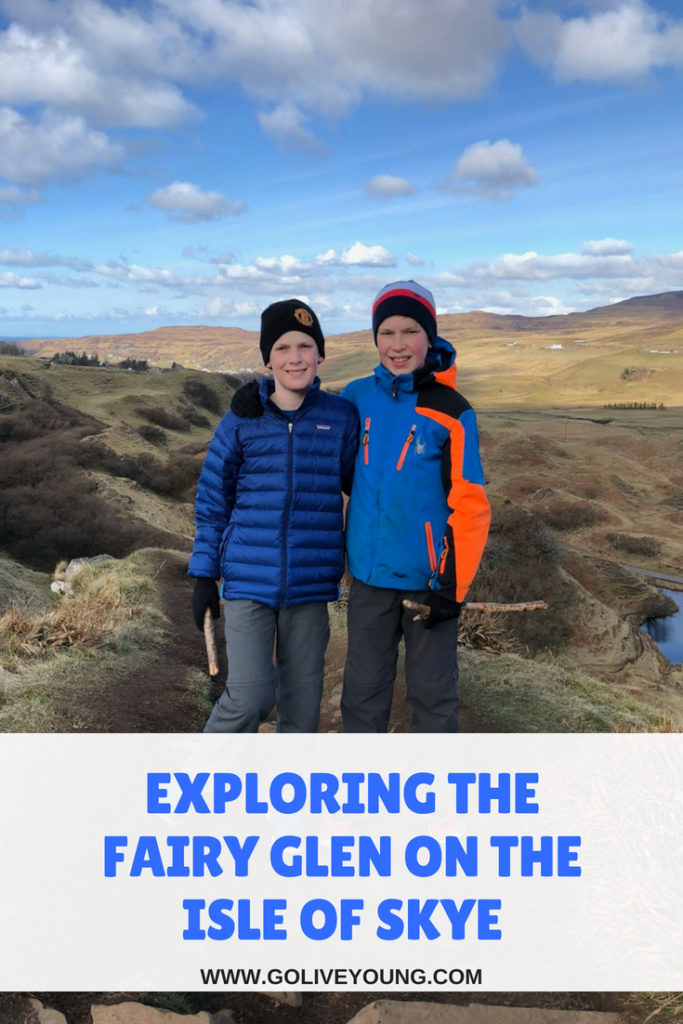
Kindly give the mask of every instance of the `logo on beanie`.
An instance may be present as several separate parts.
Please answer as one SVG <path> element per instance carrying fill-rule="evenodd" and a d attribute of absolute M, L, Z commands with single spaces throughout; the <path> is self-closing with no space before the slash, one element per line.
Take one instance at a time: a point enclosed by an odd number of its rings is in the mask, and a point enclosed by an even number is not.
<path fill-rule="evenodd" d="M 311 314 L 307 309 L 301 308 L 297 308 L 294 312 L 294 316 L 298 322 L 307 327 L 311 327 L 313 323 L 313 318 Z"/>

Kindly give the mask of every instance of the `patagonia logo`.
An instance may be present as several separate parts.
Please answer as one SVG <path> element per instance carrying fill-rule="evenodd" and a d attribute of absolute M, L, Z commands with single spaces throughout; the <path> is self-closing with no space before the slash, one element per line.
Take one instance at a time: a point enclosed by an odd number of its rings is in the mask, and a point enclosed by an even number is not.
<path fill-rule="evenodd" d="M 329 430 L 331 429 L 331 425 L 329 424 L 316 424 L 316 429 L 319 430 Z"/>
<path fill-rule="evenodd" d="M 304 308 L 297 308 L 294 312 L 294 316 L 298 322 L 307 327 L 313 326 L 313 318 L 310 312 Z"/>

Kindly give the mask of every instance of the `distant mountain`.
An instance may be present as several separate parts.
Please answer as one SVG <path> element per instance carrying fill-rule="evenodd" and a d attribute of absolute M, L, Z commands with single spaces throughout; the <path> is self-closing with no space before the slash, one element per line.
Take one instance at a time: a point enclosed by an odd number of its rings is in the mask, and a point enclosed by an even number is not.
<path fill-rule="evenodd" d="M 657 313 L 663 318 L 674 318 L 683 316 L 683 290 L 633 297 L 605 307 L 598 307 L 588 311 L 584 314 L 569 314 L 573 316 L 603 316 L 614 317 L 622 315 L 630 316 L 644 314 L 650 316 Z"/>
<path fill-rule="evenodd" d="M 128 358 L 145 359 L 154 364 L 167 366 L 174 362 L 189 367 L 216 371 L 259 370 L 261 366 L 257 332 L 231 327 L 194 326 L 190 327 L 169 326 L 134 334 L 94 335 L 77 338 L 22 340 L 21 346 L 33 355 L 45 357 L 67 350 L 97 354 L 99 358 L 113 363 Z M 530 317 L 514 314 L 503 315 L 479 311 L 439 316 L 439 332 L 447 338 L 465 340 L 504 338 L 509 339 L 560 334 L 569 337 L 579 334 L 589 336 L 592 330 L 598 331 L 602 341 L 611 340 L 610 330 L 614 330 L 614 341 L 634 330 L 642 338 L 652 334 L 661 337 L 683 327 L 683 290 L 634 297 L 606 306 L 571 314 Z M 358 369 L 372 356 L 370 329 L 329 336 L 328 363 L 357 357 Z"/>
<path fill-rule="evenodd" d="M 21 345 L 27 353 L 46 358 L 63 351 L 94 353 L 103 361 L 115 363 L 128 358 L 145 359 L 154 364 L 168 366 L 174 363 L 193 368 L 221 371 L 257 367 L 261 361 L 258 345 L 258 334 L 233 327 L 210 327 L 201 325 L 189 327 L 170 326 L 139 333 L 82 336 L 78 338 L 48 339 L 33 339 L 22 341 Z"/>

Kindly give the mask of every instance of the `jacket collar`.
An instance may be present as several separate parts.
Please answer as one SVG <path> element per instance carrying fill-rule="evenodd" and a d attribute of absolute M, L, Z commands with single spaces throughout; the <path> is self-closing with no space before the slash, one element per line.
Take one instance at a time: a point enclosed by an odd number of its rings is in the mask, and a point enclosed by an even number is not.
<path fill-rule="evenodd" d="M 273 378 L 265 376 L 261 378 L 259 389 L 259 394 L 262 404 L 271 408 L 279 414 L 284 415 L 283 411 L 270 400 L 275 388 L 275 382 Z M 320 389 L 321 384 L 320 379 L 316 377 L 307 392 L 301 405 L 295 412 L 295 419 L 315 400 Z"/>
<path fill-rule="evenodd" d="M 415 391 L 433 376 L 446 370 L 455 364 L 456 351 L 450 343 L 443 338 L 437 337 L 427 355 L 425 365 L 412 373 L 398 375 L 394 375 L 380 363 L 374 369 L 375 377 L 382 388 L 390 393 L 395 397 L 402 393 L 411 393 Z"/>

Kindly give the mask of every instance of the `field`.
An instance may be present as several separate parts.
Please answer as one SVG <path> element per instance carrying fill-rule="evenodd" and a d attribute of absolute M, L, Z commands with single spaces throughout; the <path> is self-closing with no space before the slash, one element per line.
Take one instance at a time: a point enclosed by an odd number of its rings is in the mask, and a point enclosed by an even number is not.
<path fill-rule="evenodd" d="M 679 578 L 683 575 L 679 521 L 683 489 L 683 322 L 677 302 L 665 295 L 659 305 L 632 303 L 580 316 L 529 320 L 476 313 L 441 318 L 440 331 L 459 348 L 459 386 L 478 411 L 482 453 L 494 516 L 491 540 L 471 597 L 483 600 L 548 599 L 549 612 L 524 616 L 463 616 L 464 727 L 490 731 L 597 728 L 682 728 L 681 668 L 672 668 L 637 627 L 647 616 L 668 610 L 652 584 L 620 568 L 622 563 Z M 169 362 L 139 373 L 108 366 L 64 366 L 37 357 L 0 356 L 0 424 L 6 452 L 4 486 L 7 525 L 2 566 L 3 609 L 13 600 L 25 608 L 49 605 L 46 583 L 59 559 L 106 553 L 122 558 L 141 547 L 165 552 L 165 622 L 121 667 L 122 680 L 134 673 L 135 656 L 145 663 L 147 649 L 163 650 L 166 633 L 181 634 L 189 645 L 198 640 L 178 622 L 186 614 L 190 588 L 182 573 L 192 536 L 192 490 L 212 431 L 246 366 L 257 363 L 257 336 L 229 330 L 211 342 L 206 329 L 170 328 L 147 335 L 104 339 L 102 354 L 149 359 L 165 356 Z M 329 339 L 321 375 L 325 385 L 338 390 L 352 376 L 370 371 L 375 354 L 368 331 Z M 41 659 L 10 665 L 6 654 L 3 670 L 20 676 L 27 686 L 10 679 L 0 713 L 1 728 L 30 728 L 29 680 L 52 671 Z M 323 728 L 338 730 L 338 689 L 345 648 L 344 611 L 333 609 L 334 630 L 328 658 L 327 707 Z M 501 711 L 498 677 L 525 679 L 535 691 L 538 709 L 524 712 L 509 696 Z M 49 728 L 72 728 L 87 717 L 78 712 L 64 718 L 65 700 Z M 186 368 L 192 354 L 200 367 L 210 352 L 226 373 Z M 406 710 L 398 697 L 392 727 L 408 728 Z M 569 690 L 582 694 L 573 716 L 566 713 Z M 188 668 L 188 690 L 202 691 L 201 677 Z M 612 707 L 608 694 L 636 702 L 630 709 Z M 79 339 L 70 349 L 92 351 L 94 339 Z M 584 710 L 592 702 L 604 710 L 592 719 Z M 125 727 L 135 729 L 135 707 L 129 709 Z M 96 690 L 98 683 L 89 666 L 82 670 Z M 198 723 L 206 710 L 207 693 L 195 715 Z M 171 720 L 157 723 L 161 731 L 175 727 Z M 106 727 L 91 715 L 89 728 Z M 560 689 L 553 672 L 566 673 Z M 586 679 L 596 690 L 586 698 Z"/>

